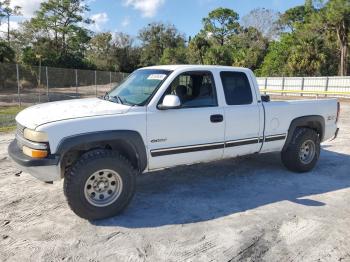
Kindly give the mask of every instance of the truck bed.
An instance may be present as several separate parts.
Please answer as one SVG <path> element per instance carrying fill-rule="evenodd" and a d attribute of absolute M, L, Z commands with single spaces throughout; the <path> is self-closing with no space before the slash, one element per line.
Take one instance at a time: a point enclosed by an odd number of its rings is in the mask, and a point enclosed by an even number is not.
<path fill-rule="evenodd" d="M 325 121 L 325 132 L 323 140 L 328 140 L 333 137 L 336 131 L 337 99 L 322 99 L 318 100 L 312 99 L 307 100 L 299 100 L 277 101 L 265 102 L 263 103 L 265 111 L 265 136 L 276 134 L 287 134 L 291 121 L 296 118 L 306 116 L 314 115 L 323 117 Z M 264 145 L 261 152 L 266 152 L 279 150 L 284 145 L 284 141 L 276 141 L 268 146 Z"/>

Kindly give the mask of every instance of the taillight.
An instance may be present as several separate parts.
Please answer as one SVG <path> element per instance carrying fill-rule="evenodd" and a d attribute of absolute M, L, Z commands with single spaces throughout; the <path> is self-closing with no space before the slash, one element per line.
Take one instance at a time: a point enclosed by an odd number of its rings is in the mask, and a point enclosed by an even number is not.
<path fill-rule="evenodd" d="M 336 123 L 338 122 L 340 114 L 340 102 L 337 102 L 337 110 Z"/>

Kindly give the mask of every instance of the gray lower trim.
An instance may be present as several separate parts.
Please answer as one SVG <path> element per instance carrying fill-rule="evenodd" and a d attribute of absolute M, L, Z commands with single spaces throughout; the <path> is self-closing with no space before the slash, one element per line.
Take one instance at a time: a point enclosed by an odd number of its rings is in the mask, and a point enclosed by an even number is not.
<path fill-rule="evenodd" d="M 227 141 L 225 144 L 225 148 L 232 147 L 241 146 L 245 145 L 256 144 L 260 142 L 258 137 L 254 137 L 256 138 L 239 139 L 241 140 Z"/>
<path fill-rule="evenodd" d="M 264 140 L 262 137 L 255 137 L 249 138 L 222 142 L 203 144 L 192 145 L 176 147 L 156 149 L 150 151 L 152 157 L 156 157 L 170 155 L 178 154 L 195 152 L 227 148 L 248 145 L 262 143 Z M 271 135 L 266 137 L 264 142 L 269 142 L 281 140 L 285 140 L 287 134 L 280 134 L 276 135 Z"/>
<path fill-rule="evenodd" d="M 274 135 L 266 136 L 265 138 L 265 142 L 271 142 L 275 141 L 284 140 L 286 139 L 286 134 L 282 134 L 278 135 Z"/>
<path fill-rule="evenodd" d="M 131 156 L 135 156 L 139 170 L 142 172 L 146 168 L 147 164 L 147 157 L 145 145 L 141 136 L 138 132 L 130 130 L 118 130 L 114 131 L 106 131 L 96 132 L 81 134 L 63 139 L 60 143 L 57 150 L 57 154 L 61 155 L 62 158 L 69 150 L 76 149 L 87 150 L 94 147 L 97 147 L 102 144 L 106 144 L 111 145 L 113 149 L 116 148 L 117 150 L 121 146 L 129 152 Z"/>
<path fill-rule="evenodd" d="M 23 154 L 22 149 L 18 147 L 17 140 L 13 140 L 8 147 L 8 153 L 12 160 L 14 160 L 18 165 L 26 167 L 35 167 L 42 166 L 40 167 L 47 166 L 57 166 L 60 160 L 60 157 L 56 155 L 50 155 L 47 157 L 42 159 L 36 158 L 32 158 L 28 156 Z"/>
<path fill-rule="evenodd" d="M 204 144 L 187 146 L 168 148 L 167 148 L 151 150 L 151 156 L 153 157 L 169 155 L 194 152 L 210 150 L 218 149 L 222 149 L 226 146 L 225 145 L 222 141 L 218 143 Z"/>

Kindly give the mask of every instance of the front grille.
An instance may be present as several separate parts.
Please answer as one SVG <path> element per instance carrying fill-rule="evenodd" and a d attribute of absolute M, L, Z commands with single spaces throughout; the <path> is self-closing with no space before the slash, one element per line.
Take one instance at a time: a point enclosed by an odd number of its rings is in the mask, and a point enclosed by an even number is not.
<path fill-rule="evenodd" d="M 17 135 L 22 136 L 20 137 L 24 137 L 24 131 L 25 127 L 21 125 L 18 123 L 17 122 L 17 127 L 16 131 Z"/>
<path fill-rule="evenodd" d="M 21 125 L 17 122 L 17 126 L 16 133 L 19 138 L 18 137 L 18 139 L 15 139 L 17 140 L 17 144 L 19 148 L 22 148 L 23 144 L 21 143 L 20 139 L 19 139 L 20 138 L 24 138 L 24 131 L 25 127 Z"/>

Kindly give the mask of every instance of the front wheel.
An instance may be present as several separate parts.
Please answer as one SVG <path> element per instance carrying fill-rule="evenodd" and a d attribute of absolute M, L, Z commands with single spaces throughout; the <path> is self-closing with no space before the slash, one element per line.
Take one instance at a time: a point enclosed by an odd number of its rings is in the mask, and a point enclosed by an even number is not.
<path fill-rule="evenodd" d="M 106 218 L 114 216 L 124 210 L 131 200 L 135 190 L 135 171 L 130 163 L 122 156 L 118 152 L 107 150 L 94 150 L 83 155 L 71 169 L 65 174 L 64 187 L 65 194 L 69 205 L 75 214 L 85 219 L 94 220 Z"/>
<path fill-rule="evenodd" d="M 314 168 L 318 160 L 320 153 L 320 140 L 318 134 L 314 130 L 307 128 L 297 128 L 294 133 L 292 138 L 286 150 L 284 150 L 281 154 L 283 164 L 290 170 L 296 172 L 308 172 Z"/>

